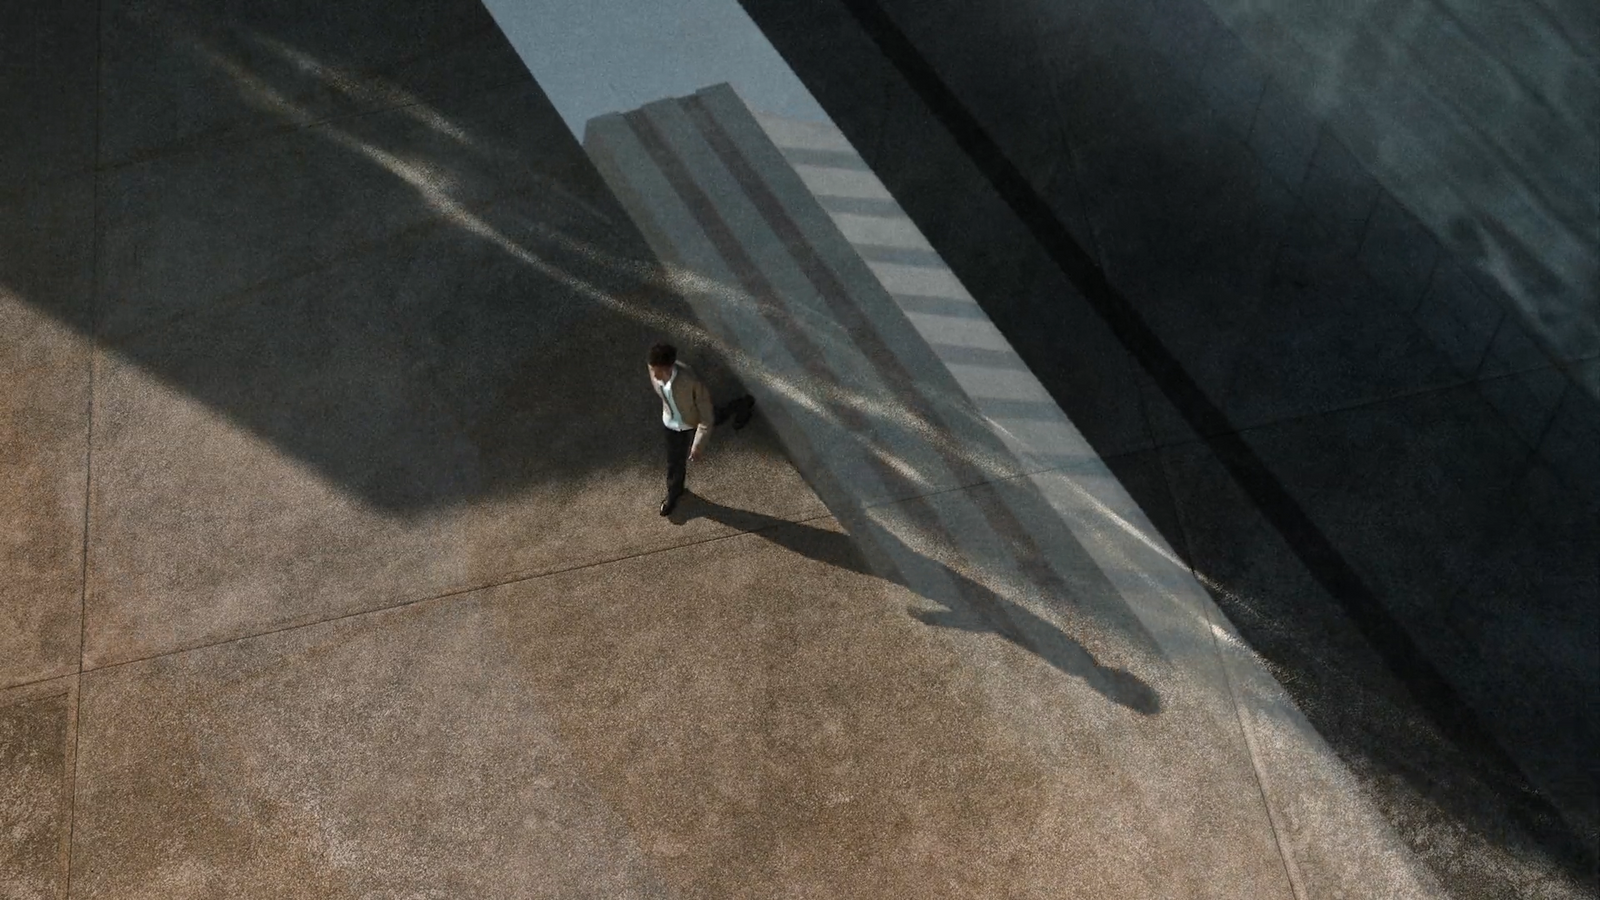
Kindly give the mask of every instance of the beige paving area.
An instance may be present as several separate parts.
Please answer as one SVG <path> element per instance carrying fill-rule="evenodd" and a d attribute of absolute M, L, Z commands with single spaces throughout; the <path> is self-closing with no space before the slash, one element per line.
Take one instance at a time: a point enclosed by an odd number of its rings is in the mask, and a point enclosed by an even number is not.
<path fill-rule="evenodd" d="M 511 649 L 479 603 L 426 604 L 242 641 L 91 674 L 84 687 L 74 863 L 74 897 L 303 897 L 418 896 L 641 897 L 657 895 L 624 826 L 589 784 L 506 654 Z M 153 841 L 151 824 L 164 823 Z"/>
<path fill-rule="evenodd" d="M 0 257 L 0 399 L 0 573 L 0 606 L 10 627 L 0 628 L 0 686 L 49 678 L 75 671 L 80 629 L 89 345 L 72 328 L 86 317 L 89 285 L 93 185 L 83 178 L 9 202 L 0 199 L 0 237 L 7 249 Z M 63 299 L 54 317 L 28 301 L 53 296 Z"/>
<path fill-rule="evenodd" d="M 0 783 L 0 827 L 5 838 L 0 844 L 0 887 L 17 900 L 39 900 L 61 896 L 65 889 L 71 800 L 70 796 L 75 692 L 71 684 L 56 680 L 26 692 L 14 690 L 0 699 L 0 771 L 6 776 Z"/>
<path fill-rule="evenodd" d="M 948 478 L 878 495 L 874 507 L 824 506 L 775 425 L 834 413 L 802 388 L 763 408 L 748 430 L 716 434 L 678 515 L 656 516 L 664 479 L 658 405 L 644 380 L 643 351 L 657 338 L 674 339 L 724 398 L 743 387 L 684 297 L 666 289 L 648 246 L 546 101 L 473 3 L 436 18 L 262 4 L 232 17 L 173 0 L 105 5 L 106 69 L 129 79 L 101 98 L 93 175 L 36 180 L 0 205 L 0 357 L 5 531 L 0 529 L 0 650 L 0 896 L 61 898 L 618 897 L 1296 897 L 1298 884 L 1231 690 L 1259 672 L 1180 600 L 1165 607 L 1192 648 L 1147 633 L 1160 615 L 1128 611 L 1116 576 L 1077 544 L 1015 465 L 976 485 Z M 1383 841 L 1340 855 L 1319 885 L 1390 884 L 1384 896 L 1419 896 L 1405 859 Z M 1288 758 L 1306 745 L 1265 688 L 1246 711 Z M 1278 804 L 1344 815 L 1345 787 Z M 842 441 L 809 446 L 806 459 L 850 462 L 862 452 Z M 910 446 L 877 461 L 913 475 L 930 448 Z M 863 542 L 906 576 L 884 579 Z M 1393 882 L 1350 880 L 1369 861 Z M 970 467 L 977 450 L 957 446 L 945 461 Z M 1322 758 L 1279 765 L 1321 774 Z"/>
<path fill-rule="evenodd" d="M 762 530 L 583 570 L 97 670 L 84 676 L 73 845 L 73 897 L 624 896 L 1059 896 L 1064 883 L 1095 897 L 1266 896 L 1282 872 L 1270 846 L 1236 842 L 1237 794 L 1213 780 L 1250 778 L 1218 766 L 1209 782 L 1192 781 L 1184 757 L 1213 738 L 1177 735 L 1206 724 L 1182 698 L 1159 720 L 1124 711 L 1036 657 L 993 638 L 980 648 L 904 615 L 917 596 L 865 574 L 851 543 L 828 518 L 798 524 L 765 522 Z M 993 702 L 996 683 L 1034 699 L 1033 725 L 1023 730 Z M 46 720 L 59 731 L 67 708 L 58 699 Z"/>

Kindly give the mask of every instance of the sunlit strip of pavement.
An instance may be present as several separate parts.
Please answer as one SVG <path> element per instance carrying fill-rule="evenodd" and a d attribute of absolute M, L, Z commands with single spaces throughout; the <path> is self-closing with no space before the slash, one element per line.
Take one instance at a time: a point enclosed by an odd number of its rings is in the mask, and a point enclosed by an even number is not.
<path fill-rule="evenodd" d="M 1187 719 L 1193 760 L 1184 777 L 1209 779 L 1218 794 L 1240 791 L 1225 775 L 1232 742 L 1240 742 L 1268 796 L 1265 804 L 1280 843 L 1293 894 L 1305 896 L 1299 855 L 1320 857 L 1336 846 L 1335 868 L 1360 865 L 1335 879 L 1344 886 L 1359 880 L 1377 896 L 1426 894 L 1432 890 L 1377 814 L 1362 804 L 1347 774 L 1231 630 L 1200 586 L 1014 354 L 993 357 L 986 367 L 949 362 L 975 347 L 999 355 L 1010 347 L 979 312 L 955 318 L 972 323 L 968 340 L 952 343 L 949 334 L 920 335 L 890 292 L 909 283 L 903 276 L 886 287 L 797 181 L 785 187 L 777 149 L 747 114 L 750 127 L 739 128 L 739 99 L 724 87 L 590 123 L 587 146 L 664 259 L 740 290 L 691 293 L 690 301 L 707 325 L 744 305 L 765 306 L 767 326 L 727 336 L 766 348 L 805 341 L 809 372 L 788 371 L 775 355 L 747 377 L 756 392 L 772 380 L 805 385 L 822 401 L 776 423 L 786 446 L 826 446 L 827 455 L 794 453 L 797 465 L 884 572 L 951 610 L 923 620 L 976 630 L 1030 634 L 1029 646 L 1109 699 L 1148 713 L 1146 689 L 1163 699 L 1162 715 L 1180 717 L 1202 708 L 1210 723 Z M 796 265 L 749 195 L 750 187 L 725 166 L 673 107 L 712 108 L 752 157 L 767 146 L 771 198 L 782 197 L 786 216 L 803 223 L 811 250 L 821 246 L 862 312 L 826 334 L 860 347 L 868 329 L 894 335 L 879 342 L 897 349 L 906 378 L 883 377 L 896 368 L 872 352 L 820 351 L 797 325 L 810 315 L 770 315 L 771 310 L 812 308 L 818 292 L 801 283 L 788 295 L 741 277 L 724 265 L 730 250 L 706 234 L 719 228 L 738 237 L 732 256 L 767 259 L 780 273 Z M 997 497 L 1011 515 L 983 519 L 960 497 L 938 508 L 863 500 L 897 493 L 856 475 L 878 454 L 911 466 L 911 482 L 939 492 L 958 467 L 1006 487 Z M 926 560 L 952 557 L 978 571 L 1000 572 L 993 602 L 1009 621 L 985 623 L 969 592 L 954 594 Z M 1103 750 L 1140 777 L 1157 780 L 1146 746 L 1155 734 L 1125 720 L 1101 728 Z M 908 281 L 922 293 L 941 285 L 948 301 L 972 302 L 936 255 L 929 269 Z M 876 415 L 865 421 L 833 413 L 827 398 L 838 384 L 871 398 Z M 1134 612 L 1136 629 L 1155 636 L 1161 660 L 1152 665 L 1116 621 L 1113 606 Z M 1050 570 L 1064 577 L 1052 587 L 1016 539 L 1018 532 L 1043 537 Z M 932 396 L 942 407 L 943 428 L 932 433 L 914 426 Z M 667 140 L 648 123 L 677 120 L 676 145 L 647 147 Z M 1050 699 L 1088 722 L 1093 712 L 1063 696 Z M 1306 828 L 1306 804 L 1339 812 Z M 913 446 L 921 439 L 944 445 L 943 451 Z M 867 193 L 858 176 L 850 180 L 856 196 Z M 797 285 L 791 270 L 772 283 Z"/>
<path fill-rule="evenodd" d="M 1055 513 L 1062 518 L 1172 659 L 1203 657 L 1211 653 L 1207 640 L 1196 640 L 1195 622 L 1212 620 L 1208 597 L 1186 567 L 962 285 L 835 128 L 759 114 L 758 122 L 785 158 L 807 158 L 803 151 L 825 144 L 841 157 L 837 169 L 878 184 L 873 196 L 885 199 L 886 211 L 875 217 L 826 209 L 830 186 L 839 183 L 811 167 L 800 176 L 843 238 L 864 255 L 884 246 L 917 249 L 927 254 L 921 264 L 863 262 L 892 303 L 950 373 L 981 418 L 1010 454 L 1014 454 Z"/>
<path fill-rule="evenodd" d="M 1102 698 L 1146 717 L 1202 710 L 1208 725 L 1197 734 L 1191 778 L 1216 778 L 1218 791 L 1239 787 L 1208 766 L 1238 755 L 1248 759 L 1284 869 L 1284 886 L 1226 892 L 1234 896 L 1308 896 L 1338 889 L 1365 896 L 1427 896 L 1438 889 L 1356 788 L 1349 774 L 1223 617 L 1212 600 L 885 189 L 733 2 L 695 1 L 692 10 L 610 10 L 627 21 L 618 34 L 603 33 L 607 11 L 589 3 L 488 4 L 507 34 L 669 270 L 708 332 L 743 351 L 736 365 L 795 462 L 880 573 L 946 609 L 914 611 L 926 622 L 999 635 L 1076 676 Z M 1128 739 L 1152 735 L 1129 720 L 1099 718 L 1105 749 L 1138 769 L 1160 758 Z M 658 38 L 681 31 L 688 21 L 727 41 L 730 76 L 716 77 L 714 55 L 672 48 Z M 581 19 L 556 53 L 550 35 Z M 1060 699 L 1087 720 L 1090 707 Z M 651 33 L 645 46 L 626 38 Z"/>

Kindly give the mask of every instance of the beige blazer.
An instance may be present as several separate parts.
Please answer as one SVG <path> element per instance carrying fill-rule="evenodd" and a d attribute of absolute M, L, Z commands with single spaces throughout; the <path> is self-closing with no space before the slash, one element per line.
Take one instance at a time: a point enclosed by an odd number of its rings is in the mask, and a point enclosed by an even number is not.
<path fill-rule="evenodd" d="M 710 393 L 688 365 L 680 361 L 674 364 L 675 374 L 671 382 L 672 398 L 679 411 L 684 424 L 696 429 L 695 444 L 699 445 L 708 435 L 714 424 L 714 410 Z M 663 416 L 669 414 L 665 394 L 660 386 L 651 375 L 649 381 L 663 402 Z"/>

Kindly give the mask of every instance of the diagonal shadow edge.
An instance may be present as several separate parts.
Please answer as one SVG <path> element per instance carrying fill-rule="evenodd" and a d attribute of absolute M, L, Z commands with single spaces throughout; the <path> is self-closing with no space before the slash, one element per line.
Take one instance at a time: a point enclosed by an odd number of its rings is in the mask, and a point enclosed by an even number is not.
<path fill-rule="evenodd" d="M 906 611 L 910 616 L 928 626 L 952 631 L 992 635 L 1033 655 L 1059 671 L 1078 680 L 1099 695 L 1140 716 L 1156 716 L 1162 711 L 1163 700 L 1155 688 L 1128 670 L 1101 662 L 1081 643 L 1056 624 L 946 564 L 910 548 L 874 518 L 865 507 L 842 504 L 829 512 L 845 531 L 836 532 L 804 522 L 792 522 L 754 511 L 726 506 L 690 491 L 684 496 L 688 503 L 671 517 L 675 525 L 701 517 L 764 540 L 811 559 L 898 585 L 944 608 L 935 611 L 912 604 Z M 932 569 L 939 587 L 919 581 L 892 560 L 916 555 Z"/>
<path fill-rule="evenodd" d="M 841 4 L 1045 252 L 1206 445 L 1311 576 L 1327 591 L 1440 732 L 1504 781 L 1516 798 L 1511 810 L 1519 822 L 1542 841 L 1548 840 L 1590 869 L 1596 852 L 1577 837 L 1552 801 L 1532 788 L 1515 760 L 1367 584 L 1172 353 L 1131 302 L 1108 279 L 1102 268 L 1071 234 L 1067 226 L 888 13 L 872 0 L 840 0 Z"/>

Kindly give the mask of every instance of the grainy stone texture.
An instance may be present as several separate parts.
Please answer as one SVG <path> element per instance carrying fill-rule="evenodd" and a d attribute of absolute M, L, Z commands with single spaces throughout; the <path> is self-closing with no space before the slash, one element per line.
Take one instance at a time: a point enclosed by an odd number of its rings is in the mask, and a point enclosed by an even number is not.
<path fill-rule="evenodd" d="M 625 812 L 642 842 L 681 897 L 732 897 L 760 884 L 804 896 L 993 895 L 1022 887 L 1061 867 L 1061 858 L 1038 858 L 1023 849 L 1035 837 L 1049 775 L 985 703 L 970 674 L 902 614 L 905 594 L 866 575 L 837 527 L 813 521 L 676 553 L 671 561 L 642 558 L 581 579 L 558 575 L 532 599 L 516 588 L 499 589 L 493 607 L 513 641 L 519 658 L 612 803 Z"/>
<path fill-rule="evenodd" d="M 704 524 L 681 536 L 661 531 L 654 510 L 665 488 L 658 404 L 648 386 L 642 354 L 660 332 L 620 314 L 511 256 L 500 246 L 439 222 L 430 231 L 130 341 L 126 353 L 105 357 L 97 419 L 88 656 L 98 664 L 559 568 L 591 564 L 706 536 Z M 801 479 L 780 460 L 769 433 L 756 423 L 744 431 L 718 433 L 690 483 L 710 494 L 740 496 L 764 511 L 789 517 L 821 511 Z M 577 255 L 539 241 L 539 207 L 510 201 L 477 219 L 565 264 Z M 686 349 L 686 355 L 715 378 L 718 359 Z M 671 308 L 642 302 L 632 312 L 671 317 Z M 725 400 L 737 387 L 723 378 L 712 385 Z M 193 393 L 165 390 L 172 382 L 193 386 Z"/>
<path fill-rule="evenodd" d="M 0 695 L 0 838 L 0 894 L 11 900 L 52 900 L 64 896 L 67 881 L 62 851 L 68 823 L 66 797 L 69 720 L 71 711 L 68 694 L 16 700 Z"/>
<path fill-rule="evenodd" d="M 1174 684 L 1174 718 L 1146 718 L 1115 706 L 1060 671 L 1000 641 L 927 627 L 904 614 L 916 595 L 867 574 L 850 540 L 829 518 L 790 524 L 687 498 L 683 518 L 733 518 L 760 530 L 726 540 L 103 670 L 85 678 L 74 890 L 81 897 L 233 896 L 333 897 L 405 892 L 484 896 L 717 897 L 745 895 L 753 884 L 825 896 L 1055 897 L 1065 884 L 1098 897 L 1289 895 L 1264 889 L 1282 875 L 1265 829 L 1239 827 L 1261 813 L 1256 795 L 1180 772 L 1203 764 L 1177 735 L 1206 720 Z M 1054 712 L 1001 702 L 995 692 L 1054 696 Z M 1117 741 L 1132 754 L 1109 753 L 1100 740 L 1137 719 L 1145 724 Z M 149 823 L 168 823 L 151 841 Z"/>
<path fill-rule="evenodd" d="M 95 673 L 85 678 L 79 756 L 73 894 L 84 898 L 429 896 L 647 898 L 663 896 L 620 820 L 585 780 L 516 669 L 506 665 L 507 641 L 479 606 L 449 601 L 246 640 Z"/>
<path fill-rule="evenodd" d="M 7 4 L 0 11 L 0 52 L 5 74 L 0 80 L 0 257 L 0 623 L 0 688 L 59 676 L 76 670 L 81 608 L 85 462 L 91 344 L 86 339 L 93 296 L 95 97 L 96 24 L 94 3 L 70 0 L 53 4 Z"/>
<path fill-rule="evenodd" d="M 54 677 L 76 670 L 80 626 L 90 347 L 80 329 L 87 320 L 91 290 L 92 185 L 87 178 L 74 178 L 32 191 L 20 199 L 0 202 L 0 616 L 8 625 L 0 630 L 0 687 Z"/>
<path fill-rule="evenodd" d="M 213 5 L 172 0 L 73 2 L 0 12 L 0 46 L 23 66 L 0 82 L 0 378 L 0 616 L 0 685 L 29 684 L 0 696 L 0 812 L 7 835 L 0 894 L 89 898 L 938 896 L 1291 897 L 1278 838 L 1315 832 L 1274 826 L 1259 792 L 1309 790 L 1252 773 L 1214 664 L 1203 672 L 1167 663 L 1116 626 L 1111 595 L 1080 604 L 1007 594 L 1051 640 L 1040 654 L 874 575 L 779 448 L 767 422 L 715 438 L 677 517 L 655 516 L 663 480 L 659 425 L 640 356 L 652 340 L 674 339 L 724 398 L 737 390 L 719 347 L 656 277 L 646 248 L 479 6 L 471 2 Z M 1172 139 L 1123 158 L 1110 143 L 1086 148 L 1085 161 L 1149 167 L 1151 184 L 1202 193 L 1163 230 L 1139 227 L 1164 209 L 1126 183 L 1087 193 L 1049 134 L 1016 145 L 1072 229 L 1119 272 L 1147 270 L 1146 298 L 1178 333 L 1230 313 L 1227 341 L 1188 336 L 1183 359 L 1238 420 L 1256 424 L 1439 384 L 1455 357 L 1413 358 L 1395 312 L 1345 344 L 1380 338 L 1371 368 L 1315 378 L 1280 362 L 1298 325 L 1325 354 L 1360 311 L 1312 305 L 1269 310 L 1260 280 L 1337 269 L 1364 246 L 1359 226 L 1335 257 L 1206 259 L 1227 240 L 1179 240 L 1210 223 L 1252 238 L 1307 217 L 1266 174 L 1185 158 L 1214 119 L 1185 107 L 1193 96 L 1133 78 L 1108 85 L 1152 86 L 1138 128 L 1173 124 Z M 1010 294 L 995 316 L 1050 385 L 1087 385 L 1072 411 L 1163 529 L 1244 599 L 1229 613 L 1268 639 L 1276 608 L 1256 596 L 1299 597 L 1307 576 L 1222 540 L 1272 541 L 1093 311 L 1070 304 L 1049 320 L 1081 339 L 1072 355 L 1032 315 L 1067 286 L 1012 226 L 974 259 Z M 928 117 L 889 76 L 865 82 L 841 66 L 832 76 L 886 133 L 862 153 L 955 227 L 968 228 L 996 204 L 980 175 L 942 159 L 894 162 L 924 142 Z M 1463 815 L 1391 757 L 1355 753 L 1361 778 L 1408 837 L 1459 828 L 1462 851 L 1520 849 L 1516 828 L 1486 840 L 1480 826 L 1501 813 L 1490 789 Z M 1171 37 L 1163 65 L 1196 64 L 1218 121 L 1238 131 L 1261 74 L 1184 44 L 1185 21 L 1143 4 L 1105 5 L 1120 30 Z M 1497 327 L 1488 351 L 1526 392 L 1549 401 L 1540 448 L 1580 460 L 1587 406 L 1525 374 L 1526 337 Z M 1323 185 L 1340 160 L 1280 110 L 1272 116 L 1279 166 Z M 1554 551 L 1519 536 L 1474 563 L 1503 586 Z M 1290 452 L 1281 469 L 1311 498 L 1339 493 L 1314 454 Z M 1010 76 L 1061 66 L 1102 72 L 1104 54 L 1001 59 Z M 1201 315 L 1173 296 L 1185 265 L 1212 274 Z M 1360 654 L 1318 644 L 1303 671 L 1321 678 Z M 1100 126 L 1115 124 L 1115 96 L 1071 99 Z M 1384 723 L 1416 715 L 1397 685 L 1380 698 Z M 1311 587 L 1304 594 L 1337 635 L 1350 630 Z M 992 573 L 955 565 L 951 573 L 1003 594 Z M 1540 517 L 1555 489 L 1544 485 L 1515 521 Z M 1531 703 L 1519 726 L 1547 726 L 1551 706 Z M 1179 256 L 1144 268 L 1140 254 L 1183 243 Z M 1277 443 L 1342 444 L 1311 429 Z M 947 494 L 932 505 L 949 511 L 985 492 Z M 1108 220 L 1095 205 L 1127 201 L 1127 219 Z M 860 43 L 837 18 L 816 33 Z M 1294 398 L 1262 389 L 1272 379 L 1295 380 Z M 1351 190 L 1350 219 L 1378 200 Z M 1408 255 L 1394 283 L 1419 287 Z M 1563 773 L 1560 743 L 1539 772 Z M 1473 349 L 1489 324 L 1464 322 Z M 1209 501 L 1234 519 L 1213 530 Z M 1233 288 L 1257 306 L 1227 310 Z M 1508 649 L 1538 641 L 1532 625 Z"/>
<path fill-rule="evenodd" d="M 94 0 L 65 0 L 48 4 L 9 3 L 0 9 L 0 53 L 5 60 L 6 77 L 0 82 L 0 151 L 0 203 L 46 184 L 86 173 L 95 165 L 95 146 L 97 21 Z"/>
<path fill-rule="evenodd" d="M 663 884 L 679 897 L 742 896 L 755 884 L 826 896 L 1054 897 L 1067 884 L 1098 897 L 1289 895 L 1269 886 L 1282 877 L 1255 794 L 1192 775 L 1218 743 L 1181 683 L 1172 685 L 1172 717 L 1145 717 L 1117 706 L 1036 657 L 995 639 L 926 627 L 904 613 L 917 596 L 867 574 L 850 540 L 827 518 L 794 525 L 688 499 L 683 518 L 731 518 L 760 530 L 726 540 L 95 672 L 85 680 L 75 881 L 84 896 L 363 896 L 375 889 L 499 896 L 590 896 L 587 879 L 613 879 L 593 896 L 646 896 Z M 161 841 L 143 838 L 149 821 L 175 823 Z M 1114 740 L 1126 756 L 1101 742 L 1138 719 L 1144 724 Z M 1250 778 L 1241 755 L 1223 768 Z M 1043 709 L 1018 697 L 1053 697 Z"/>

